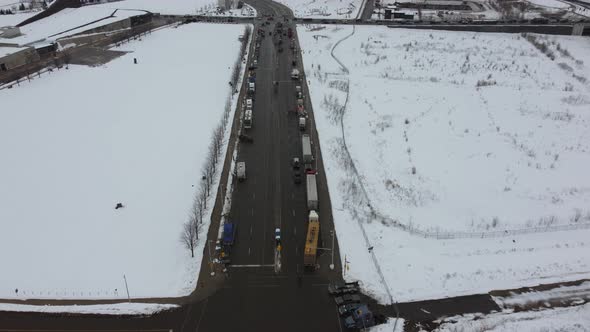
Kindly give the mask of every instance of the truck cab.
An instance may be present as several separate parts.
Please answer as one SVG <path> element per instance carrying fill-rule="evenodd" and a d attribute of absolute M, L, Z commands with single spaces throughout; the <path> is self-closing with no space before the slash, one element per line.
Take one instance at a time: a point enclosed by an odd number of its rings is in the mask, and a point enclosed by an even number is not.
<path fill-rule="evenodd" d="M 237 165 L 237 175 L 238 179 L 240 182 L 245 180 L 246 178 L 246 169 L 245 162 L 238 162 Z"/>
<path fill-rule="evenodd" d="M 304 117 L 300 117 L 299 120 L 299 127 L 300 131 L 305 131 L 306 127 L 306 118 Z"/>

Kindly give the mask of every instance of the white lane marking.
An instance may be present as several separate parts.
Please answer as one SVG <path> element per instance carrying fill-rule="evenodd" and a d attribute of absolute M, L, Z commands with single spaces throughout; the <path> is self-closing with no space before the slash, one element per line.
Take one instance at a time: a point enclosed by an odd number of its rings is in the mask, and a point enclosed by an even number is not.
<path fill-rule="evenodd" d="M 292 210 L 292 215 L 295 216 L 296 214 L 295 215 L 295 210 Z"/>
<path fill-rule="evenodd" d="M 294 234 L 296 237 L 296 227 L 294 227 Z"/>
<path fill-rule="evenodd" d="M 208 301 L 208 299 L 206 299 L 205 302 L 205 304 L 201 312 L 201 314 L 197 323 L 196 330 L 194 331 L 198 331 L 199 329 L 199 327 L 205 312 L 207 307 Z"/>
<path fill-rule="evenodd" d="M 255 195 L 254 191 L 252 195 L 253 199 L 255 199 Z"/>
<path fill-rule="evenodd" d="M 250 231 L 250 237 L 251 235 L 252 237 L 253 227 L 251 224 Z"/>
<path fill-rule="evenodd" d="M 254 216 L 254 210 L 252 207 L 251 212 L 252 216 Z"/>
<path fill-rule="evenodd" d="M 252 254 L 251 253 L 251 249 L 249 246 L 248 251 L 248 255 Z"/>

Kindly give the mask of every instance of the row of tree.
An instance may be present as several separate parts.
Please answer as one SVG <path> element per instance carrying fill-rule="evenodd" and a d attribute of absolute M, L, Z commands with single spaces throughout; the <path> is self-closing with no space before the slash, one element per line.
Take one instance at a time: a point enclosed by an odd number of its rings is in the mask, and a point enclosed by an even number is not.
<path fill-rule="evenodd" d="M 220 122 L 213 132 L 204 166 L 202 171 L 201 180 L 188 216 L 188 220 L 184 223 L 181 235 L 180 240 L 190 252 L 192 257 L 194 257 L 194 251 L 199 240 L 199 235 L 203 226 L 203 219 L 206 213 L 211 192 L 217 170 L 222 159 L 225 133 L 231 112 L 232 96 L 237 91 L 232 88 L 237 85 L 242 67 L 243 60 L 245 57 L 246 49 L 251 31 L 251 26 L 246 26 L 241 46 L 240 54 L 234 66 L 231 77 L 230 86 L 230 92 L 227 97 L 223 114 Z"/>

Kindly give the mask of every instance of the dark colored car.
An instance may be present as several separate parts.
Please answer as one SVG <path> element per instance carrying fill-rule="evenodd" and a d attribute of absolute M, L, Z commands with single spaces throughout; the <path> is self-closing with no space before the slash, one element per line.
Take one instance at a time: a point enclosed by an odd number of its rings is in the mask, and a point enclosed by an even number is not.
<path fill-rule="evenodd" d="M 361 300 L 359 295 L 355 295 L 348 294 L 338 297 L 336 297 L 335 300 L 336 304 L 339 306 L 346 304 L 353 303 L 360 303 Z"/>
<path fill-rule="evenodd" d="M 240 134 L 239 136 L 239 140 L 243 142 L 253 143 L 251 142 L 253 142 L 253 138 L 250 136 L 244 134 Z"/>
<path fill-rule="evenodd" d="M 301 174 L 299 170 L 295 170 L 293 176 L 295 185 L 296 184 L 300 184 L 302 182 L 302 178 Z"/>
<path fill-rule="evenodd" d="M 356 293 L 359 291 L 358 284 L 359 283 L 331 283 L 328 287 L 328 292 L 332 295 L 340 295 Z"/>

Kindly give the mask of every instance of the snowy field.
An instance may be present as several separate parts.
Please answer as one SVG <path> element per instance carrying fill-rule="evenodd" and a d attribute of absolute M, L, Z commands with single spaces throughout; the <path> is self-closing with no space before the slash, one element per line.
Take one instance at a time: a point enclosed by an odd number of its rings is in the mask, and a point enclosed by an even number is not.
<path fill-rule="evenodd" d="M 486 315 L 472 315 L 458 316 L 446 319 L 444 323 L 434 331 L 438 332 L 465 332 L 476 331 L 499 332 L 537 332 L 541 331 L 580 332 L 585 332 L 589 331 L 590 321 L 590 304 L 572 307 L 512 313 L 508 312 L 497 313 Z"/>
<path fill-rule="evenodd" d="M 590 221 L 590 177 L 585 175 L 590 167 L 590 88 L 587 78 L 590 61 L 590 44 L 586 38 L 533 36 L 527 38 L 514 34 L 487 34 L 433 31 L 395 30 L 382 27 L 359 27 L 333 51 L 348 73 L 329 55 L 335 43 L 352 33 L 353 27 L 300 26 L 298 30 L 304 54 L 304 63 L 317 122 L 342 254 L 350 261 L 350 278 L 363 280 L 365 289 L 386 303 L 389 299 L 379 276 L 378 266 L 394 298 L 405 301 L 457 295 L 543 283 L 590 277 L 589 232 L 586 226 Z M 347 158 L 339 119 L 348 88 L 350 93 L 343 118 L 344 138 L 354 164 Z M 575 230 L 546 233 L 547 227 L 559 227 Z M 378 265 L 372 263 L 373 253 Z"/>
<path fill-rule="evenodd" d="M 196 14 L 215 14 L 215 8 L 217 8 L 217 0 L 151 0 L 122 0 L 124 1 L 119 1 L 92 6 L 115 9 L 128 9 L 145 10 L 158 13 L 175 15 Z M 253 16 L 251 11 L 248 10 L 249 6 L 245 5 L 243 10 L 236 9 L 225 12 L 226 16 Z"/>
<path fill-rule="evenodd" d="M 38 13 L 36 12 L 29 12 L 27 13 L 20 13 L 9 15 L 0 15 L 0 27 L 9 26 L 14 26 L 31 17 Z"/>
<path fill-rule="evenodd" d="M 295 17 L 300 18 L 316 18 L 339 19 L 354 19 L 359 13 L 364 2 L 363 0 L 278 0 L 276 1 L 287 6 L 292 10 Z"/>
<path fill-rule="evenodd" d="M 128 17 L 143 14 L 146 12 L 134 10 L 118 10 L 93 6 L 87 6 L 79 8 L 67 8 L 55 14 L 41 20 L 26 25 L 20 28 L 23 35 L 15 38 L 6 39 L 0 38 L 0 42 L 15 43 L 22 45 L 29 43 L 46 40 L 51 41 L 65 36 L 70 35 L 122 20 Z"/>
<path fill-rule="evenodd" d="M 238 36 L 244 33 L 242 25 L 193 24 L 160 30 L 118 50 L 131 52 L 101 67 L 70 66 L 68 70 L 55 71 L 11 89 L 0 90 L 0 147 L 4 161 L 0 167 L 0 256 L 3 268 L 0 277 L 0 298 L 126 298 L 123 274 L 127 278 L 131 298 L 184 296 L 194 290 L 205 241 L 199 243 L 194 260 L 178 240 L 199 184 L 213 129 L 219 124 L 229 92 L 230 69 L 239 54 Z M 114 210 L 117 202 L 122 202 L 125 208 Z M 205 236 L 209 224 L 204 224 L 201 236 Z M 207 42 L 208 52 L 202 52 L 202 44 Z M 133 65 L 133 58 L 138 58 L 139 65 Z"/>

